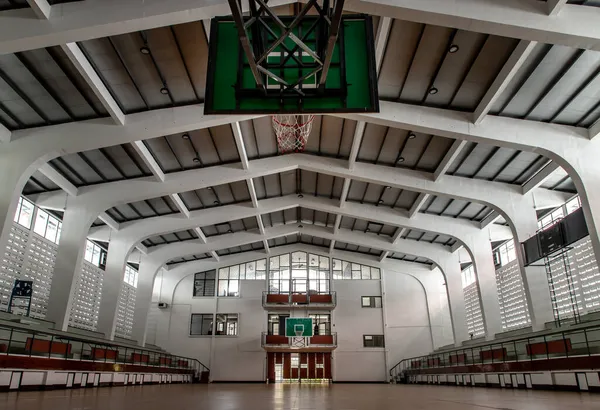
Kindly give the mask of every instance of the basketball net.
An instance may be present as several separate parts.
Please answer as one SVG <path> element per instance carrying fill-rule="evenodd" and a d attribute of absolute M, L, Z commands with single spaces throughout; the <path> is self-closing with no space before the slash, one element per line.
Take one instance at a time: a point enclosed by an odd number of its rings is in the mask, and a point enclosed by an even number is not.
<path fill-rule="evenodd" d="M 296 152 L 300 152 L 304 151 L 308 137 L 311 131 L 314 118 L 314 115 L 272 115 L 272 121 L 273 127 L 275 132 L 280 153 Z"/>

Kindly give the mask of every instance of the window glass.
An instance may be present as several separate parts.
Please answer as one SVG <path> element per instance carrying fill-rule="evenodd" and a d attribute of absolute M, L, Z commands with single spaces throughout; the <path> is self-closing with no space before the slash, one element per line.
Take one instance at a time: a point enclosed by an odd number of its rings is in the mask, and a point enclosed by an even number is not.
<path fill-rule="evenodd" d="M 363 346 L 366 347 L 385 347 L 384 339 L 384 335 L 363 335 Z"/>
<path fill-rule="evenodd" d="M 46 232 L 46 228 L 48 221 L 48 213 L 40 209 L 38 209 L 36 220 L 34 226 L 34 232 L 39 235 L 43 237 L 45 237 Z"/>
<path fill-rule="evenodd" d="M 192 314 L 191 317 L 190 335 L 212 335 L 213 319 L 213 314 Z"/>
<path fill-rule="evenodd" d="M 27 228 L 31 228 L 31 224 L 33 216 L 34 209 L 34 205 L 26 199 L 21 198 L 20 202 L 20 206 L 18 209 L 18 218 L 16 221 L 21 225 Z"/>
<path fill-rule="evenodd" d="M 215 335 L 220 336 L 238 336 L 238 314 L 216 314 L 216 328 Z"/>
<path fill-rule="evenodd" d="M 381 276 L 380 269 L 346 261 L 342 261 L 337 259 L 333 259 L 333 278 L 336 280 L 380 280 Z"/>
<path fill-rule="evenodd" d="M 566 208 L 566 213 L 569 214 L 575 211 L 581 207 L 580 200 L 579 196 L 576 196 L 576 197 L 567 202 L 565 206 Z"/>
<path fill-rule="evenodd" d="M 200 297 L 215 296 L 215 280 L 216 272 L 213 270 L 195 274 L 193 296 Z"/>
<path fill-rule="evenodd" d="M 53 242 L 57 242 L 56 241 L 58 230 L 58 226 L 59 222 L 57 219 L 53 218 L 49 218 L 48 221 L 47 229 L 46 231 L 45 238 Z"/>

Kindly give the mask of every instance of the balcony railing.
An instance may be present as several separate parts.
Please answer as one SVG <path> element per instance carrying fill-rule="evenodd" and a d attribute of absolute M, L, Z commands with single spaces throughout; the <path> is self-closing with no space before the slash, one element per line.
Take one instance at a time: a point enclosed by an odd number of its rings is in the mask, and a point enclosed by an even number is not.
<path fill-rule="evenodd" d="M 572 368 L 588 368 L 596 367 L 593 362 L 600 361 L 600 325 L 587 328 L 556 332 L 544 335 L 521 338 L 504 342 L 491 343 L 486 345 L 456 349 L 402 360 L 390 370 L 390 376 L 396 380 L 402 380 L 408 375 L 416 374 L 435 373 L 437 368 L 441 372 L 451 372 L 454 367 L 457 371 L 484 372 L 495 372 L 514 367 L 519 367 L 523 369 L 548 369 L 561 368 L 566 366 Z M 563 359 L 570 359 L 566 363 Z"/>
<path fill-rule="evenodd" d="M 304 346 L 300 346 L 294 343 L 293 339 L 286 336 L 269 334 L 268 332 L 262 332 L 261 342 L 262 348 L 281 348 L 285 349 L 287 348 L 291 349 L 304 347 L 307 348 L 327 348 L 329 349 L 337 347 L 337 333 L 333 332 L 330 332 L 326 334 L 321 334 L 306 338 L 306 342 Z"/>
<path fill-rule="evenodd" d="M 51 330 L 47 331 L 34 330 L 6 325 L 0 325 L 0 367 L 10 367 L 13 362 L 23 366 L 42 366 L 42 368 L 55 368 L 60 367 L 57 362 L 29 361 L 31 359 L 42 359 L 67 360 L 63 367 L 71 367 L 71 361 L 84 362 L 101 365 L 106 368 L 111 368 L 115 371 L 126 371 L 128 365 L 136 366 L 137 371 L 144 372 L 140 367 L 147 367 L 149 372 L 156 368 L 163 371 L 167 369 L 182 373 L 194 374 L 198 379 L 207 378 L 209 370 L 205 365 L 196 359 L 174 355 L 164 352 L 149 349 L 139 348 L 118 343 L 99 341 L 83 336 L 78 335 L 74 336 L 57 334 Z"/>
<path fill-rule="evenodd" d="M 318 293 L 305 292 L 275 293 L 263 292 L 262 299 L 263 307 L 268 308 L 276 308 L 298 306 L 323 309 L 332 308 L 336 307 L 336 292 Z"/>

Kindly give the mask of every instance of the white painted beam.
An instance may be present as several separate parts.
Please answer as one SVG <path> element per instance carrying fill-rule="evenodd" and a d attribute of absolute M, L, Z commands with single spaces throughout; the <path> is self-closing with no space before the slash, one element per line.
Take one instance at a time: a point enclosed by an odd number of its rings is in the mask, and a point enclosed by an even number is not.
<path fill-rule="evenodd" d="M 355 167 L 356 160 L 361 143 L 364 133 L 366 125 L 365 121 L 359 121 L 356 125 L 355 131 L 353 137 L 351 148 L 348 161 L 348 168 L 351 170 Z"/>
<path fill-rule="evenodd" d="M 430 194 L 420 193 L 408 212 L 410 218 L 411 218 L 417 214 L 429 198 Z"/>
<path fill-rule="evenodd" d="M 458 156 L 466 145 L 468 143 L 463 140 L 456 140 L 444 156 L 442 160 L 436 169 L 434 173 L 434 180 L 436 181 L 440 179 L 440 177 L 444 176 L 448 170 L 452 165 L 454 161 Z"/>
<path fill-rule="evenodd" d="M 236 145 L 242 166 L 243 169 L 249 169 L 249 163 L 247 154 L 240 125 L 238 121 L 231 124 L 231 125 Z"/>
<path fill-rule="evenodd" d="M 49 164 L 48 163 L 40 167 L 39 171 L 69 195 L 74 196 L 78 196 L 78 188 L 73 184 L 69 181 L 60 173 Z"/>
<path fill-rule="evenodd" d="M 600 29 L 597 23 L 600 19 L 600 10 L 591 10 L 595 8 L 568 4 L 563 6 L 560 14 L 548 19 L 547 6 L 544 2 L 533 0 L 504 0 L 500 1 L 460 0 L 347 0 L 344 9 L 350 11 L 390 17 L 390 18 L 483 33 L 544 43 L 557 44 L 600 51 Z"/>
<path fill-rule="evenodd" d="M 141 243 L 137 243 L 135 247 L 143 254 L 146 255 L 148 254 L 148 248 L 142 244 Z"/>
<path fill-rule="evenodd" d="M 593 139 L 599 136 L 600 134 L 600 120 L 597 120 L 589 129 L 589 139 Z"/>
<path fill-rule="evenodd" d="M 542 185 L 556 170 L 560 169 L 559 165 L 553 161 L 548 161 L 543 168 L 524 184 L 522 185 L 522 189 L 523 195 Z"/>
<path fill-rule="evenodd" d="M 379 24 L 375 41 L 375 52 L 376 70 L 379 74 L 382 65 L 388 39 L 389 35 L 392 25 L 392 19 L 388 17 L 380 17 Z"/>
<path fill-rule="evenodd" d="M 112 229 L 118 231 L 120 228 L 120 224 L 117 222 L 105 212 L 103 212 L 97 217 Z"/>
<path fill-rule="evenodd" d="M 497 211 L 493 211 L 483 219 L 480 223 L 481 229 L 485 228 L 491 224 L 495 223 L 501 216 Z"/>
<path fill-rule="evenodd" d="M 329 251 L 330 254 L 334 252 L 335 250 L 335 240 L 331 240 L 330 242 Z"/>
<path fill-rule="evenodd" d="M 334 222 L 333 229 L 334 233 L 337 233 L 339 231 L 341 222 L 342 216 L 341 214 L 336 214 L 335 220 Z"/>
<path fill-rule="evenodd" d="M 253 179 L 247 179 L 246 181 L 253 207 L 258 209 L 258 201 L 255 186 L 253 182 Z"/>
<path fill-rule="evenodd" d="M 203 28 L 207 39 L 209 43 L 210 40 L 211 23 L 211 19 L 203 19 L 202 22 Z"/>
<path fill-rule="evenodd" d="M 384 251 L 384 253 L 383 251 L 379 258 L 379 262 L 383 262 L 389 255 L 389 252 L 388 251 Z"/>
<path fill-rule="evenodd" d="M 179 194 L 171 194 L 170 196 L 174 203 L 178 209 L 186 218 L 190 218 L 190 211 L 185 204 Z"/>
<path fill-rule="evenodd" d="M 457 251 L 458 250 L 464 246 L 459 242 L 455 242 L 451 247 L 451 252 L 453 253 Z"/>
<path fill-rule="evenodd" d="M 220 260 L 220 258 L 216 251 L 213 251 L 209 252 L 209 253 L 214 261 L 219 262 Z"/>
<path fill-rule="evenodd" d="M 550 16 L 554 16 L 558 15 L 563 8 L 563 7 L 567 5 L 567 0 L 547 0 L 547 14 Z"/>
<path fill-rule="evenodd" d="M 135 150 L 140 156 L 146 165 L 158 181 L 165 181 L 165 175 L 162 169 L 157 161 L 149 150 L 146 146 L 143 141 L 136 141 L 131 144 Z"/>
<path fill-rule="evenodd" d="M 397 229 L 393 237 L 392 238 L 392 243 L 395 244 L 399 242 L 397 241 L 400 241 L 402 236 L 408 230 L 405 228 L 401 228 Z"/>
<path fill-rule="evenodd" d="M 80 48 L 77 43 L 70 42 L 61 46 L 61 47 L 70 60 L 88 84 L 117 125 L 125 125 L 125 115 L 100 78 L 98 74 L 87 59 Z"/>
<path fill-rule="evenodd" d="M 260 233 L 263 235 L 265 234 L 265 227 L 263 222 L 262 217 L 260 214 L 257 214 L 256 217 L 258 228 Z M 238 219 L 234 217 L 230 220 L 233 220 Z"/>
<path fill-rule="evenodd" d="M 345 178 L 343 184 L 340 196 L 340 207 L 342 207 L 345 205 L 349 190 L 351 183 L 351 179 L 349 178 Z"/>
<path fill-rule="evenodd" d="M 521 40 L 508 59 L 492 84 L 488 89 L 486 93 L 476 108 L 473 114 L 473 124 L 479 124 L 488 113 L 497 100 L 502 94 L 529 56 L 537 44 L 536 42 Z"/>
<path fill-rule="evenodd" d="M 12 134 L 10 130 L 4 126 L 5 125 L 0 124 L 0 143 L 4 143 L 12 141 L 11 140 L 11 134 Z"/>
<path fill-rule="evenodd" d="M 207 242 L 207 238 L 204 233 L 201 229 L 200 227 L 196 227 L 195 229 L 194 227 L 194 232 L 198 235 L 199 239 L 202 243 L 206 243 Z"/>
<path fill-rule="evenodd" d="M 268 240 L 264 239 L 263 240 L 263 246 L 265 250 L 266 255 L 267 254 L 270 254 L 271 251 L 270 250 L 269 243 L 268 245 Z"/>
<path fill-rule="evenodd" d="M 27 0 L 27 2 L 34 12 L 39 19 L 49 19 L 51 15 L 51 6 L 47 0 Z"/>

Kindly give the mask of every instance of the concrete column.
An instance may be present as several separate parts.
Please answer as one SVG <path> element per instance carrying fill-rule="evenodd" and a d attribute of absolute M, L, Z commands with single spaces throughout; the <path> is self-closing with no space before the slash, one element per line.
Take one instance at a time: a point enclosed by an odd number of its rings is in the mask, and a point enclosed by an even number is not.
<path fill-rule="evenodd" d="M 110 240 L 104 277 L 99 314 L 97 331 L 103 333 L 107 339 L 113 340 L 115 332 L 118 303 L 123 284 L 125 265 L 127 261 L 127 257 L 131 250 L 132 246 L 128 241 L 122 239 L 118 234 Z M 137 306 L 139 289 L 136 293 L 136 304 Z"/>
<path fill-rule="evenodd" d="M 134 311 L 134 319 L 132 333 L 132 338 L 137 341 L 140 346 L 144 346 L 146 342 L 146 336 L 148 315 L 152 301 L 153 288 L 155 277 L 161 265 L 155 264 L 146 257 L 143 257 L 140 264 L 138 275 L 138 285 L 136 293 L 136 303 Z"/>
<path fill-rule="evenodd" d="M 81 271 L 87 235 L 89 228 L 97 214 L 80 205 L 72 206 L 68 204 L 64 215 L 62 229 L 49 297 L 46 319 L 55 323 L 55 328 L 63 331 L 67 330 L 74 289 L 75 282 Z"/>
<path fill-rule="evenodd" d="M 482 231 L 468 248 L 471 254 L 478 285 L 480 302 L 487 340 L 492 340 L 496 333 L 502 332 L 502 328 L 498 292 L 496 281 L 495 269 L 491 245 L 485 231 Z"/>
<path fill-rule="evenodd" d="M 458 261 L 453 255 L 441 262 L 440 268 L 445 276 L 452 326 L 454 337 L 454 342 L 456 346 L 461 346 L 462 342 L 469 339 L 466 323 L 466 318 L 464 296 L 462 285 L 460 265 Z"/>

